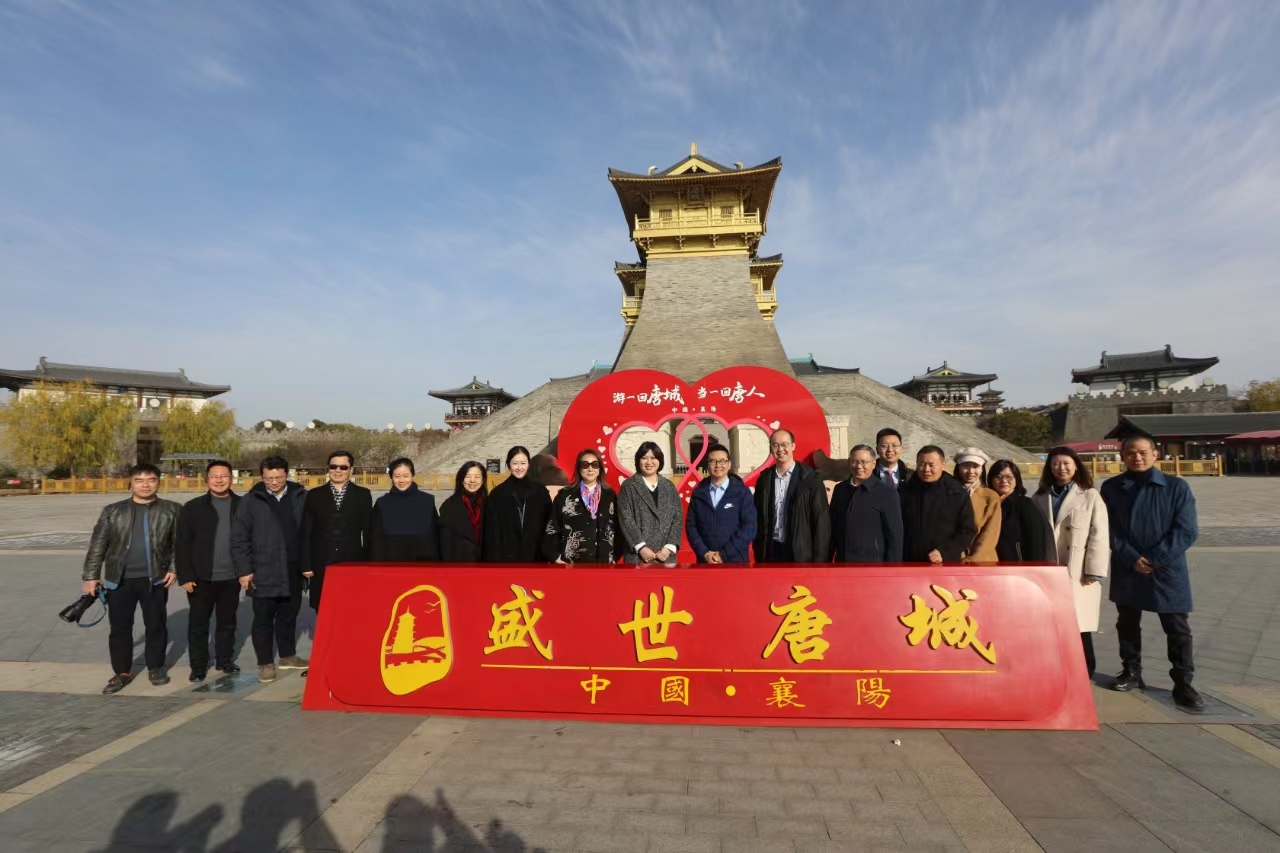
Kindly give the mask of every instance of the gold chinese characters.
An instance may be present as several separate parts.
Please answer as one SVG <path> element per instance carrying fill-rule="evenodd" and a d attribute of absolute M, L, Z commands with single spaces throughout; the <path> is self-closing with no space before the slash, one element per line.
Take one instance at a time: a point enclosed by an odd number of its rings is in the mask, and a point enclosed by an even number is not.
<path fill-rule="evenodd" d="M 771 613 L 785 617 L 774 636 L 762 653 L 762 658 L 769 658 L 782 640 L 786 640 L 791 658 L 797 664 L 810 660 L 823 660 L 825 652 L 829 647 L 829 643 L 821 637 L 823 628 L 833 623 L 823 610 L 810 609 L 817 601 L 806 586 L 795 585 L 788 603 L 770 605 Z"/>
<path fill-rule="evenodd" d="M 941 610 L 931 609 L 919 595 L 911 595 L 913 612 L 897 617 L 902 624 L 911 629 L 906 638 L 909 646 L 918 646 L 927 636 L 930 648 L 937 650 L 942 644 L 959 649 L 971 647 L 977 654 L 990 663 L 996 664 L 996 651 L 994 642 L 983 645 L 978 636 L 979 628 L 977 620 L 968 614 L 970 602 L 977 599 L 977 592 L 962 588 L 958 599 L 948 590 L 936 584 L 929 586 L 933 593 L 945 603 Z"/>

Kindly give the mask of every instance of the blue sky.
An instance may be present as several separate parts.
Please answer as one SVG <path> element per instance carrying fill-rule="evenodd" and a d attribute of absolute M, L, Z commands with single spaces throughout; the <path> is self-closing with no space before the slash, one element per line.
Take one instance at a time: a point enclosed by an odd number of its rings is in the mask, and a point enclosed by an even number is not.
<path fill-rule="evenodd" d="M 1011 404 L 1047 403 L 1070 393 L 1069 370 L 1096 362 L 1099 352 L 1158 349 L 1223 359 L 1210 376 L 1233 385 L 1279 373 L 1274 341 L 1280 286 L 1280 3 L 1248 3 L 670 3 L 94 3 L 0 0 L 0 366 L 30 369 L 38 360 L 185 370 L 195 380 L 228 385 L 242 425 L 266 417 L 439 425 L 445 406 L 425 393 L 479 376 L 518 394 L 614 357 L 623 332 L 613 261 L 636 259 L 605 169 L 666 167 L 698 147 L 719 162 L 784 160 L 762 253 L 784 253 L 776 323 L 788 350 L 895 384 L 940 363 L 998 375 Z M 713 321 L 692 316 L 671 345 L 694 345 Z"/>

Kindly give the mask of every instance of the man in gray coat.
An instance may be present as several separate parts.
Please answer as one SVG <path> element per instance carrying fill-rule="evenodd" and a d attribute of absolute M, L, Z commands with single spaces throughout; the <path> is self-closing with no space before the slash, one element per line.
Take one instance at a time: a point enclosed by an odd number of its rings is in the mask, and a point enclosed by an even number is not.
<path fill-rule="evenodd" d="M 300 567 L 300 537 L 306 488 L 288 479 L 288 462 L 280 457 L 268 457 L 260 465 L 262 481 L 254 486 L 241 501 L 232 527 L 231 548 L 236 575 L 253 600 L 252 640 L 257 658 L 259 679 L 264 682 L 274 681 L 277 676 L 275 653 L 278 647 L 280 668 L 304 669 L 308 664 L 296 654 L 297 619 L 301 604 L 303 579 Z"/>
<path fill-rule="evenodd" d="M 168 642 L 167 623 L 167 590 L 177 579 L 171 565 L 180 504 L 156 497 L 161 472 L 154 466 L 140 463 L 129 470 L 131 498 L 105 506 L 93 530 L 83 569 L 83 593 L 96 595 L 99 586 L 105 587 L 110 628 L 109 651 L 114 674 L 101 692 L 115 694 L 132 681 L 134 611 L 141 607 L 145 629 L 145 659 L 151 684 L 161 686 L 170 682 L 164 666 Z"/>

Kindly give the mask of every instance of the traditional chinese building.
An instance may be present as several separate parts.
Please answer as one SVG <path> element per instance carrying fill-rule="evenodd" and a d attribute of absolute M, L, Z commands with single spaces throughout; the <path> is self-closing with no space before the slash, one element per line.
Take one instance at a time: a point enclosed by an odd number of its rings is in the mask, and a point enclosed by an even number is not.
<path fill-rule="evenodd" d="M 1161 350 L 1120 354 L 1101 353 L 1098 365 L 1072 370 L 1072 382 L 1085 386 L 1068 399 L 1061 438 L 1069 442 L 1103 439 L 1127 415 L 1222 414 L 1232 412 L 1233 405 L 1227 388 L 1202 375 L 1220 361 L 1216 357 L 1188 358 L 1174 355 L 1170 345 Z"/>
<path fill-rule="evenodd" d="M 975 395 L 974 391 L 979 385 L 992 383 L 999 377 L 994 374 L 975 374 L 952 369 L 945 360 L 939 368 L 927 368 L 924 373 L 894 387 L 898 391 L 953 416 L 972 417 L 998 413 L 1004 401 L 1001 392 L 991 389 Z"/>
<path fill-rule="evenodd" d="M 18 394 L 19 398 L 35 393 L 40 386 L 53 389 L 73 383 L 84 383 L 102 394 L 129 400 L 139 412 L 136 459 L 140 462 L 157 463 L 162 455 L 159 423 L 165 412 L 177 404 L 185 404 L 198 411 L 209 399 L 231 391 L 229 386 L 210 385 L 191 381 L 181 368 L 175 372 L 164 372 L 54 363 L 42 356 L 34 370 L 0 370 L 0 386 Z"/>
<path fill-rule="evenodd" d="M 789 360 L 773 321 L 780 302 L 776 283 L 783 256 L 761 254 L 774 189 L 782 169 L 781 157 L 748 167 L 739 162 L 730 166 L 701 154 L 694 144 L 686 157 L 669 167 L 638 172 L 608 169 L 608 180 L 618 199 L 636 260 L 615 263 L 613 272 L 623 291 L 620 349 L 612 364 L 596 363 L 586 372 L 553 379 L 508 406 L 501 414 L 455 436 L 419 460 L 422 470 L 453 470 L 466 459 L 498 460 L 513 443 L 554 453 L 562 419 L 574 398 L 588 384 L 610 370 L 659 369 L 692 383 L 721 368 L 750 365 L 767 367 L 796 378 L 811 391 L 826 413 L 832 457 L 844 457 L 854 443 L 873 443 L 876 431 L 889 425 L 901 431 L 909 456 L 922 445 L 979 446 L 995 457 L 1029 462 L 1028 453 L 976 428 L 974 417 L 951 417 L 947 410 L 906 396 L 852 368 L 821 366 L 813 357 Z M 739 470 L 750 470 L 752 460 L 768 452 L 767 437 L 759 430 L 708 425 L 708 437 L 728 444 Z M 972 415 L 999 410 L 1003 398 L 993 389 L 973 397 L 973 386 L 964 387 Z M 669 449 L 679 440 L 664 426 L 651 437 Z M 630 435 L 616 442 L 623 457 L 633 450 Z M 828 309 L 849 312 L 849 304 L 836 300 Z"/>
<path fill-rule="evenodd" d="M 0 386 L 16 393 L 21 397 L 34 393 L 38 384 L 54 388 L 71 383 L 85 383 L 107 395 L 131 400 L 140 412 L 155 412 L 171 408 L 177 402 L 185 403 L 197 410 L 209 399 L 230 391 L 231 387 L 203 384 L 189 380 L 182 368 L 174 373 L 54 363 L 41 356 L 35 370 L 0 370 Z"/>
<path fill-rule="evenodd" d="M 429 395 L 450 403 L 453 410 L 443 418 L 451 431 L 458 432 L 471 426 L 498 410 L 515 401 L 518 397 L 507 392 L 503 389 L 494 387 L 473 377 L 471 382 L 458 388 L 439 391 L 428 391 Z"/>

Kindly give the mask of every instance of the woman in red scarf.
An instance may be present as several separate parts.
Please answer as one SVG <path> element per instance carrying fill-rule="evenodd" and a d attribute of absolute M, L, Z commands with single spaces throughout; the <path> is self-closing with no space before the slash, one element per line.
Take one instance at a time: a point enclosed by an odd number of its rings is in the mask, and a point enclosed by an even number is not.
<path fill-rule="evenodd" d="M 487 494 L 485 469 L 479 462 L 470 461 L 463 464 L 455 477 L 455 493 L 445 500 L 440 509 L 439 529 L 441 558 L 444 563 L 479 563 L 481 558 L 481 535 L 483 515 Z"/>

